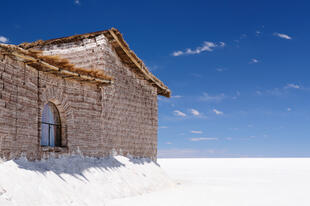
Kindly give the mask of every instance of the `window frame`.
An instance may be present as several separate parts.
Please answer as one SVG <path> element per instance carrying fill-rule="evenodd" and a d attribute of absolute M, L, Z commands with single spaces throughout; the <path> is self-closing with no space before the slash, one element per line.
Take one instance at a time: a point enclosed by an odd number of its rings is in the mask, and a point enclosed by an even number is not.
<path fill-rule="evenodd" d="M 49 101 L 48 103 L 44 104 L 43 111 L 41 116 L 42 120 L 40 123 L 41 130 L 40 137 L 40 146 L 43 147 L 49 147 L 51 148 L 62 147 L 62 129 L 61 116 L 59 110 L 56 105 L 52 102 Z M 47 121 L 43 121 L 46 113 L 45 114 L 45 109 L 49 109 L 48 110 L 47 112 L 51 112 L 49 113 L 52 114 L 53 121 L 51 122 Z M 47 143 L 48 144 L 42 144 L 43 140 L 44 136 L 43 138 L 44 133 L 42 132 L 48 132 Z M 54 138 L 53 136 L 54 142 L 52 145 L 51 136 L 51 130 L 54 129 L 54 134 L 53 132 Z M 43 125 L 47 125 L 48 126 L 48 130 L 43 129 Z"/>

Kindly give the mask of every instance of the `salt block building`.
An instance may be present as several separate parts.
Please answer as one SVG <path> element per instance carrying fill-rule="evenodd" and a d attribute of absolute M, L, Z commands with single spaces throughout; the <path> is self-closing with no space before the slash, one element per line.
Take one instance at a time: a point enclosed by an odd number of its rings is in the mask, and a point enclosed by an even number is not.
<path fill-rule="evenodd" d="M 67 154 L 80 154 L 92 157 L 102 157 L 112 154 L 130 155 L 136 157 L 147 157 L 156 160 L 157 150 L 157 138 L 158 116 L 157 94 L 170 98 L 170 90 L 146 68 L 145 64 L 131 51 L 118 30 L 113 28 L 109 30 L 43 41 L 39 41 L 17 45 L 0 44 L 0 158 L 11 159 L 24 156 L 31 160 L 35 160 Z"/>

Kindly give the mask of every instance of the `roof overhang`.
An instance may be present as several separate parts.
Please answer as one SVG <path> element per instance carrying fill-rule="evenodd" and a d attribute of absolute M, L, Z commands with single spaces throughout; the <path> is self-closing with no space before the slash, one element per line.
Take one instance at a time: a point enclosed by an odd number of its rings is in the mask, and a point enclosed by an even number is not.
<path fill-rule="evenodd" d="M 69 65 L 67 60 L 57 57 L 46 56 L 42 55 L 37 52 L 33 52 L 26 50 L 14 45 L 0 44 L 0 55 L 8 56 L 18 61 L 20 61 L 33 68 L 37 70 L 45 72 L 54 74 L 62 77 L 63 78 L 67 78 L 99 84 L 110 84 L 113 82 L 111 77 L 103 75 L 97 75 L 99 76 L 94 75 L 87 70 L 80 68 L 76 68 L 70 64 Z M 55 65 L 48 63 L 46 61 L 50 62 L 54 62 Z M 62 64 L 64 66 L 58 66 Z"/>
<path fill-rule="evenodd" d="M 149 71 L 142 60 L 137 57 L 135 53 L 131 50 L 130 49 L 128 45 L 125 41 L 121 34 L 117 29 L 113 28 L 107 31 L 110 31 L 104 35 L 107 37 L 114 47 L 119 56 L 126 61 L 127 65 L 137 70 L 143 75 L 146 80 L 150 82 L 153 86 L 157 87 L 158 93 L 158 94 L 166 97 L 170 97 L 171 96 L 171 92 L 167 86 L 165 85 Z"/>

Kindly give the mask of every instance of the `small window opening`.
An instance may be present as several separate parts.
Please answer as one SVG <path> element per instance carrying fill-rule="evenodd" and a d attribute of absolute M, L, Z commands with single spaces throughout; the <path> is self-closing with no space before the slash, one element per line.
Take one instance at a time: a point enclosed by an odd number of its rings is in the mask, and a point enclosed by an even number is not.
<path fill-rule="evenodd" d="M 61 122 L 59 112 L 56 107 L 53 103 L 49 102 L 44 107 L 42 116 L 41 129 L 41 146 L 44 146 L 57 147 L 61 146 Z"/>

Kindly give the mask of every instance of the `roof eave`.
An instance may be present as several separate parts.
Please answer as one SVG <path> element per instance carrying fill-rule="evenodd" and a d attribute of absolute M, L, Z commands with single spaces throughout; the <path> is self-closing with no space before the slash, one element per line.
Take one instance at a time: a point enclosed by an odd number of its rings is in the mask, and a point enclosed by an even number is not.
<path fill-rule="evenodd" d="M 100 78 L 78 73 L 78 72 L 66 70 L 50 64 L 46 62 L 36 58 L 30 55 L 28 55 L 28 50 L 25 50 L 15 45 L 1 44 L 0 45 L 0 54 L 10 56 L 10 57 L 22 62 L 31 67 L 38 70 L 49 73 L 57 74 L 65 78 L 69 78 L 73 79 L 86 81 L 101 84 L 112 84 L 114 80 L 110 79 Z"/>
<path fill-rule="evenodd" d="M 117 29 L 113 28 L 107 31 L 109 31 L 109 33 L 105 33 L 105 36 L 111 41 L 115 41 L 122 49 L 138 70 L 145 76 L 146 80 L 151 81 L 154 86 L 157 87 L 158 93 L 158 95 L 161 95 L 169 98 L 171 96 L 171 92 L 168 87 L 150 72 L 149 71 L 142 60 L 138 58 L 136 54 L 130 49 L 127 43 L 122 36 L 122 35 Z M 110 38 L 112 37 L 113 39 Z"/>

